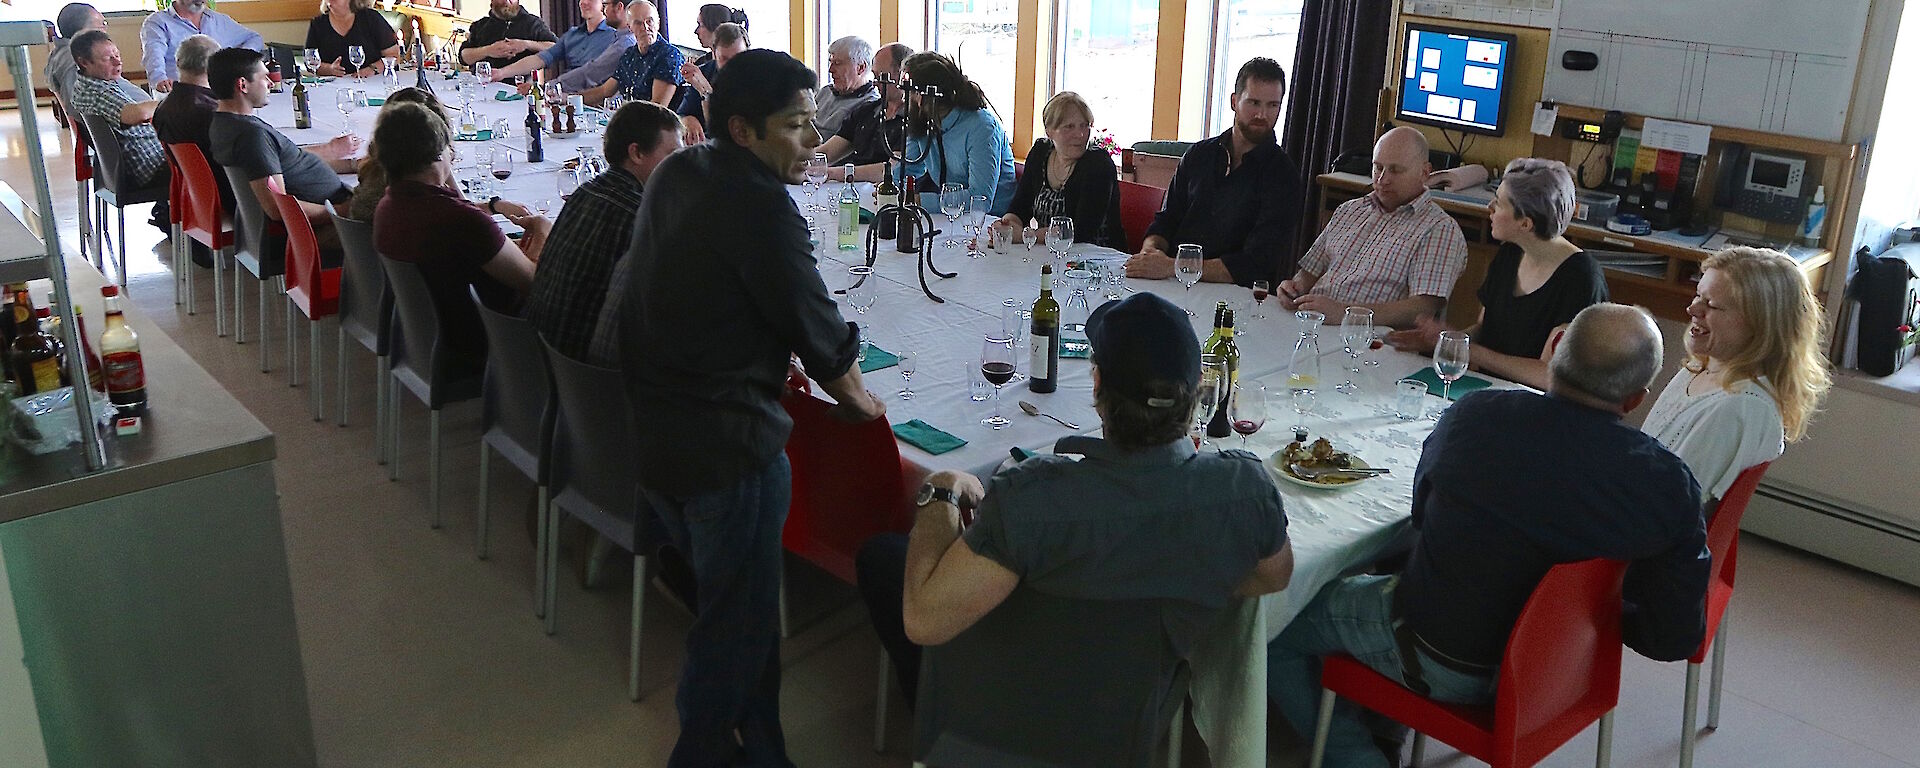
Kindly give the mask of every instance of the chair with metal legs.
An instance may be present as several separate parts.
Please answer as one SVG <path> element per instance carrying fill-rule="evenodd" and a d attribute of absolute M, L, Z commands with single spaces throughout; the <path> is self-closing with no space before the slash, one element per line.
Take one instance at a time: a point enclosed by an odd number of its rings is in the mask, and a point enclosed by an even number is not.
<path fill-rule="evenodd" d="M 1745 469 L 1712 511 L 1708 521 L 1708 548 L 1713 558 L 1707 598 L 1705 632 L 1698 648 L 1688 660 L 1683 711 L 1683 738 L 1679 764 L 1681 768 L 1690 768 L 1693 762 L 1698 734 L 1696 727 L 1700 670 L 1711 650 L 1713 667 L 1710 679 L 1707 730 L 1718 730 L 1727 636 L 1726 615 L 1733 592 L 1737 562 L 1739 525 L 1748 505 L 1770 462 Z"/>
<path fill-rule="evenodd" d="M 90 257 L 97 269 L 102 268 L 101 257 L 102 250 L 94 226 L 95 217 L 89 213 L 96 203 L 91 190 L 94 177 L 94 165 L 95 159 L 90 135 L 85 125 L 71 108 L 67 107 L 56 92 L 54 101 L 69 118 L 66 123 L 72 140 L 77 192 L 77 202 L 79 245 L 82 254 Z"/>
<path fill-rule="evenodd" d="M 222 282 L 224 265 L 231 258 L 238 244 L 233 220 L 224 203 L 213 168 L 196 145 L 189 143 L 165 144 L 176 181 L 183 193 L 182 199 L 174 204 L 174 212 L 179 219 L 176 229 L 176 264 L 190 263 L 190 240 L 206 247 L 213 253 L 216 336 L 226 336 L 225 291 Z M 187 280 L 189 314 L 193 314 L 193 284 L 189 276 Z"/>
<path fill-rule="evenodd" d="M 99 159 L 94 174 L 94 198 L 116 209 L 118 217 L 118 253 L 117 282 L 124 290 L 127 286 L 127 264 L 125 218 L 125 207 L 129 205 L 159 202 L 166 199 L 169 191 L 168 178 L 156 178 L 141 186 L 136 186 L 123 167 L 125 155 L 119 141 L 114 119 L 91 115 L 81 115 L 94 143 L 94 150 Z"/>
<path fill-rule="evenodd" d="M 338 314 L 342 269 L 338 266 L 329 267 L 325 265 L 311 222 L 297 200 L 269 182 L 269 186 L 288 234 L 286 265 L 286 296 L 289 306 L 298 310 L 308 321 L 310 360 L 309 366 L 311 413 L 314 422 L 323 420 L 323 374 L 319 324 L 322 319 Z M 299 372 L 294 360 L 296 345 L 291 321 L 288 326 L 289 381 L 297 381 Z"/>
<path fill-rule="evenodd" d="M 446 346 L 439 313 L 432 294 L 417 265 L 381 254 L 381 264 L 393 294 L 396 327 L 390 356 L 388 409 L 389 478 L 399 478 L 399 440 L 397 426 L 401 409 L 399 395 L 403 387 L 429 408 L 429 492 L 432 528 L 441 526 L 440 496 L 441 482 L 440 454 L 441 410 L 448 404 L 477 398 L 481 393 L 482 375 L 481 361 L 457 359 L 461 356 Z"/>
<path fill-rule="evenodd" d="M 270 372 L 270 365 L 267 347 L 267 297 L 269 279 L 284 277 L 286 256 L 286 232 L 282 222 L 269 218 L 252 190 L 251 182 L 244 173 L 232 168 L 224 168 L 234 194 L 236 211 L 235 222 L 239 234 L 240 246 L 233 255 L 238 268 L 233 271 L 233 336 L 236 343 L 244 343 L 244 296 L 240 289 L 240 278 L 243 270 L 256 278 L 258 301 L 260 307 L 259 336 L 261 347 L 261 373 Z"/>
<path fill-rule="evenodd" d="M 185 303 L 189 316 L 197 314 L 193 294 L 193 273 L 189 268 L 191 260 L 191 247 L 184 233 L 186 211 L 190 206 L 189 193 L 183 173 L 170 146 L 165 151 L 169 177 L 168 205 L 169 211 L 169 235 L 170 259 L 174 274 L 174 301 L 176 306 Z"/>
<path fill-rule="evenodd" d="M 349 393 L 346 361 L 347 339 L 351 337 L 375 356 L 376 364 L 374 421 L 377 463 L 387 464 L 388 388 L 393 302 L 385 274 L 374 246 L 371 223 L 336 215 L 333 221 L 341 242 L 344 257 L 340 290 L 337 346 L 338 426 L 346 427 Z"/>
<path fill-rule="evenodd" d="M 477 500 L 477 556 L 487 559 L 490 527 L 488 484 L 492 454 L 496 452 L 537 486 L 537 511 L 535 602 L 536 616 L 545 616 L 546 537 L 549 512 L 549 453 L 554 411 L 551 380 L 540 338 L 527 320 L 497 312 L 482 301 L 477 291 L 469 286 L 469 294 L 485 327 L 488 343 L 488 360 L 482 390 L 480 458 Z"/>

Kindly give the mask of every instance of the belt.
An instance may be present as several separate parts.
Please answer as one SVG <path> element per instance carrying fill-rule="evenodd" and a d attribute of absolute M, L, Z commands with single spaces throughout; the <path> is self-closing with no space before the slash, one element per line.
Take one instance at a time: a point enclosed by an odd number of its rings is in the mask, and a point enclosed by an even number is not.
<path fill-rule="evenodd" d="M 1401 657 L 1408 688 L 1424 696 L 1429 695 L 1420 661 L 1422 651 L 1426 658 L 1442 667 L 1458 674 L 1491 678 L 1497 674 L 1498 666 L 1477 664 L 1458 659 L 1435 648 L 1407 624 L 1397 597 L 1391 600 L 1390 615 L 1393 632 Z"/>

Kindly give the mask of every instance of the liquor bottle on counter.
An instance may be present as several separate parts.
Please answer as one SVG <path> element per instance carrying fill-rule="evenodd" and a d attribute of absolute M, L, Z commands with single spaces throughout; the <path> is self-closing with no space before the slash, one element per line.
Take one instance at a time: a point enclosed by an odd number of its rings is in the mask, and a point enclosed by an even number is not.
<path fill-rule="evenodd" d="M 42 329 L 25 286 L 20 284 L 15 292 L 14 311 L 16 335 L 8 351 L 9 365 L 21 396 L 51 391 L 65 385 L 60 363 L 65 348 L 56 338 Z"/>
<path fill-rule="evenodd" d="M 76 305 L 74 312 L 77 325 L 77 336 L 80 340 L 89 386 L 96 391 L 105 392 L 105 382 L 101 358 L 94 351 L 84 319 L 83 308 Z"/>
<path fill-rule="evenodd" d="M 292 90 L 294 102 L 295 129 L 308 129 L 312 127 L 312 116 L 308 90 L 304 83 L 304 75 L 296 77 Z"/>
<path fill-rule="evenodd" d="M 838 200 L 838 250 L 855 250 L 860 248 L 860 231 L 858 218 L 860 209 L 858 193 L 854 181 L 854 166 L 848 164 L 844 169 L 844 184 Z"/>
<path fill-rule="evenodd" d="M 919 249 L 919 230 L 921 223 L 919 216 L 915 188 L 916 180 L 905 175 L 903 167 L 903 177 L 901 207 L 896 218 L 896 250 L 902 253 L 917 253 Z"/>
<path fill-rule="evenodd" d="M 108 395 L 111 402 L 124 413 L 140 414 L 145 412 L 146 398 L 144 368 L 137 335 L 127 324 L 120 303 L 118 286 L 108 285 L 101 288 L 105 309 L 105 328 L 102 335 L 101 348 Z"/>
<path fill-rule="evenodd" d="M 1225 376 L 1219 391 L 1219 404 L 1207 428 L 1207 435 L 1214 438 L 1227 437 L 1233 433 L 1227 405 L 1236 389 L 1240 354 L 1234 339 L 1234 311 L 1223 302 L 1219 311 L 1220 317 L 1215 339 L 1203 352 L 1223 362 Z"/>
<path fill-rule="evenodd" d="M 6 284 L 3 296 L 0 300 L 0 326 L 0 380 L 9 381 L 13 379 L 11 366 L 8 352 L 17 332 L 13 306 L 13 299 L 15 291 L 21 288 L 21 284 Z"/>
<path fill-rule="evenodd" d="M 1060 307 L 1052 295 L 1053 269 L 1051 264 L 1042 264 L 1040 294 L 1031 309 L 1029 387 L 1032 392 L 1049 393 L 1056 391 L 1058 382 Z"/>
<path fill-rule="evenodd" d="M 542 142 L 542 131 L 541 122 L 537 113 L 536 98 L 527 98 L 528 109 L 524 124 L 528 138 L 527 163 L 539 163 L 544 161 L 544 150 Z"/>
<path fill-rule="evenodd" d="M 885 212 L 886 207 L 898 205 L 900 201 L 899 192 L 893 180 L 891 163 L 886 161 L 883 165 L 883 180 L 875 187 L 875 217 L 874 224 L 880 240 L 894 240 L 897 236 L 897 224 L 899 211 Z"/>

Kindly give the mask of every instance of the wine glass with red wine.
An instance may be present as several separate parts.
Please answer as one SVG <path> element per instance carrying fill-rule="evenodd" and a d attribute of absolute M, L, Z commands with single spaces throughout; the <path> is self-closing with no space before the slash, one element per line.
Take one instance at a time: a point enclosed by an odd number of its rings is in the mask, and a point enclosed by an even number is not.
<path fill-rule="evenodd" d="M 994 386 L 994 407 L 992 415 L 982 419 L 981 423 L 996 430 L 1006 427 L 1010 422 L 1001 412 L 999 399 L 1000 389 L 1012 379 L 1016 369 L 1015 349 L 1012 338 L 1003 334 L 994 333 L 987 335 L 983 343 L 981 358 L 982 377 Z"/>
<path fill-rule="evenodd" d="M 513 160 L 511 151 L 502 151 L 497 153 L 494 160 L 492 174 L 495 179 L 503 181 L 511 177 L 513 170 Z"/>
<path fill-rule="evenodd" d="M 1269 394 L 1266 386 L 1256 383 L 1243 384 L 1235 390 L 1231 397 L 1228 416 L 1234 431 L 1242 437 L 1242 450 L 1248 449 L 1248 438 L 1263 427 L 1267 419 Z"/>
<path fill-rule="evenodd" d="M 1254 301 L 1254 307 L 1250 317 L 1255 320 L 1264 319 L 1262 309 L 1264 301 L 1268 298 L 1270 291 L 1270 282 L 1265 280 L 1253 281 L 1252 288 L 1252 293 Z"/>

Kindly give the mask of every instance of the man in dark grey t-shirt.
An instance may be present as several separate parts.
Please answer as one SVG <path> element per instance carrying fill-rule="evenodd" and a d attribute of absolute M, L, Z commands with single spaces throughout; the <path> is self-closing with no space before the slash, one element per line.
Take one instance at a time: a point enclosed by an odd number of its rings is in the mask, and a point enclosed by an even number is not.
<path fill-rule="evenodd" d="M 245 177 L 268 219 L 281 219 L 268 187 L 270 180 L 299 201 L 323 247 L 338 246 L 324 202 L 344 203 L 351 198 L 351 190 L 340 180 L 338 174 L 355 172 L 358 163 L 352 159 L 360 141 L 350 133 L 311 147 L 300 147 L 253 113 L 268 103 L 268 83 L 262 53 L 243 48 L 227 48 L 214 53 L 208 64 L 209 87 L 220 102 L 209 126 L 213 162 Z M 246 194 L 236 187 L 235 194 Z"/>
<path fill-rule="evenodd" d="M 1169 604 L 1162 625 L 1178 639 L 1190 642 L 1231 598 L 1276 592 L 1289 582 L 1293 560 L 1281 498 L 1259 458 L 1241 450 L 1199 454 L 1187 433 L 1198 397 L 1199 349 L 1184 311 L 1165 300 L 1144 292 L 1096 309 L 1087 326 L 1093 349 L 1095 401 L 1106 439 L 1076 436 L 1057 441 L 1054 456 L 1036 456 L 994 475 L 985 484 L 968 473 L 938 471 L 922 486 L 911 537 L 881 536 L 863 546 L 857 561 L 860 586 L 911 702 L 919 664 L 918 646 L 943 644 L 988 615 L 1017 589 L 1035 589 L 1057 597 L 1097 600 L 1163 599 Z M 958 513 L 963 506 L 977 507 L 974 524 L 962 534 Z"/>

